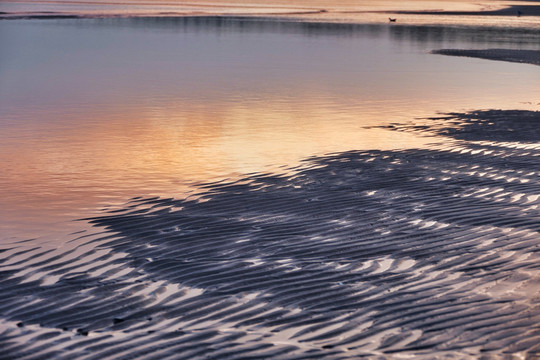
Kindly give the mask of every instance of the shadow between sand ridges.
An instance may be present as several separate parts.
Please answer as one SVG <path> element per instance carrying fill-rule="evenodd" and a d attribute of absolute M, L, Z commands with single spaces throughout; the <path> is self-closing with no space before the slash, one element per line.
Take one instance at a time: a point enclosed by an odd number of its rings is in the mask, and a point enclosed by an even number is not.
<path fill-rule="evenodd" d="M 389 129 L 444 135 L 450 144 L 446 147 L 398 151 L 354 151 L 309 159 L 294 172 L 285 174 L 251 174 L 237 181 L 200 184 L 201 193 L 192 199 L 133 199 L 125 208 L 89 220 L 104 231 L 99 236 L 74 238 L 72 250 L 44 250 L 30 242 L 13 245 L 0 251 L 1 359 L 180 359 L 315 359 L 350 359 L 364 356 L 390 358 L 397 353 L 429 358 L 447 355 L 458 359 L 519 353 L 537 356 L 540 351 L 540 220 L 539 112 L 490 110 L 440 116 L 426 125 L 396 124 Z"/>

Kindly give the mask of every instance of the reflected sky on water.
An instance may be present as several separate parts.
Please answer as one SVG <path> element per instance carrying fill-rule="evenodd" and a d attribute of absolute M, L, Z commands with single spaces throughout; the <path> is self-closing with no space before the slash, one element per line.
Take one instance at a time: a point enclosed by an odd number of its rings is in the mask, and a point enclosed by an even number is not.
<path fill-rule="evenodd" d="M 369 126 L 430 116 L 440 112 L 493 108 L 538 110 L 540 68 L 530 65 L 432 55 L 428 51 L 439 48 L 494 48 L 539 49 L 538 30 L 477 27 L 410 26 L 385 24 L 353 25 L 211 17 L 187 18 L 80 19 L 70 20 L 0 20 L 0 39 L 3 48 L 0 57 L 0 157 L 4 174 L 0 178 L 0 230 L 4 239 L 50 237 L 65 230 L 66 220 L 88 216 L 107 204 L 119 204 L 134 196 L 184 196 L 192 183 L 234 177 L 243 173 L 276 170 L 283 166 L 293 166 L 308 156 L 354 149 L 386 149 L 420 147 L 434 139 L 423 139 L 410 135 L 364 128 Z"/>

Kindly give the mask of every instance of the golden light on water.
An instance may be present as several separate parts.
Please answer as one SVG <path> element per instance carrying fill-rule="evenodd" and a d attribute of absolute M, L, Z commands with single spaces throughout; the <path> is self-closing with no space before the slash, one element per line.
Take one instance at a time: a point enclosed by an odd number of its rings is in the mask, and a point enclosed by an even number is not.
<path fill-rule="evenodd" d="M 31 219 L 53 229 L 61 218 L 73 218 L 75 214 L 68 209 L 98 209 L 104 205 L 135 196 L 164 196 L 181 197 L 192 190 L 190 184 L 240 176 L 247 173 L 274 171 L 287 172 L 284 167 L 293 167 L 308 156 L 351 150 L 422 148 L 436 140 L 432 138 L 368 127 L 381 125 L 404 118 L 380 108 L 375 111 L 355 112 L 338 103 L 321 103 L 308 97 L 277 107 L 278 100 L 269 99 L 265 102 L 245 102 L 227 107 L 218 103 L 201 106 L 186 102 L 174 101 L 158 110 L 136 111 L 111 111 L 110 117 L 97 122 L 91 120 L 103 115 L 102 111 L 86 113 L 78 119 L 70 117 L 69 121 L 85 126 L 69 126 L 51 131 L 41 130 L 25 135 L 26 146 L 14 147 L 9 142 L 0 145 L 4 159 L 9 159 L 10 166 L 6 168 L 1 186 L 5 191 L 2 200 L 3 219 L 16 219 L 4 222 L 4 226 L 14 226 L 19 234 L 24 228 L 20 224 Z M 2 135 L 8 138 L 17 138 L 19 129 L 15 127 Z M 47 123 L 59 120 L 42 116 L 41 121 Z M 420 109 L 408 108 L 409 114 L 420 114 Z M 30 196 L 32 201 L 20 201 Z"/>

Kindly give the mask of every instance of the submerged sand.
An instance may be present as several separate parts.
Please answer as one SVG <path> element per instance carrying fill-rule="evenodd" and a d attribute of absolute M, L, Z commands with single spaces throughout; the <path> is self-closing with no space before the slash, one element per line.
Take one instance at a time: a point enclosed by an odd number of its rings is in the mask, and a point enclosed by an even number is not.
<path fill-rule="evenodd" d="M 124 207 L 90 220 L 102 234 L 74 238 L 70 247 L 44 251 L 30 242 L 14 244 L 1 251 L 0 291 L 2 359 L 277 359 L 440 358 L 465 359 L 540 356 L 540 208 L 540 112 L 491 110 L 448 114 L 419 123 L 391 125 L 390 129 L 438 136 L 437 144 L 425 149 L 397 151 L 354 151 L 307 159 L 302 167 L 280 174 L 252 174 L 235 181 L 200 184 L 197 197 L 182 199 L 134 199 Z"/>

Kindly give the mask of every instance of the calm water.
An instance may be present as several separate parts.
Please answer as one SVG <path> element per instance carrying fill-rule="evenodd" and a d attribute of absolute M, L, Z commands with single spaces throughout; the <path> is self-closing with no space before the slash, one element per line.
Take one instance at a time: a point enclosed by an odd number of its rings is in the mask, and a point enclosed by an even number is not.
<path fill-rule="evenodd" d="M 135 196 L 185 196 L 193 183 L 233 177 L 250 172 L 273 171 L 283 166 L 292 166 L 312 155 L 355 149 L 380 149 L 418 147 L 432 140 L 397 133 L 364 129 L 370 125 L 411 120 L 444 112 L 491 108 L 540 110 L 540 66 L 432 55 L 427 52 L 439 48 L 540 48 L 537 31 L 518 29 L 455 28 L 381 25 L 345 25 L 209 18 L 159 19 L 18 20 L 0 21 L 0 162 L 3 170 L 0 179 L 0 238 L 6 242 L 36 237 L 53 242 L 82 224 L 68 221 L 90 215 L 109 204 L 120 204 Z"/>

